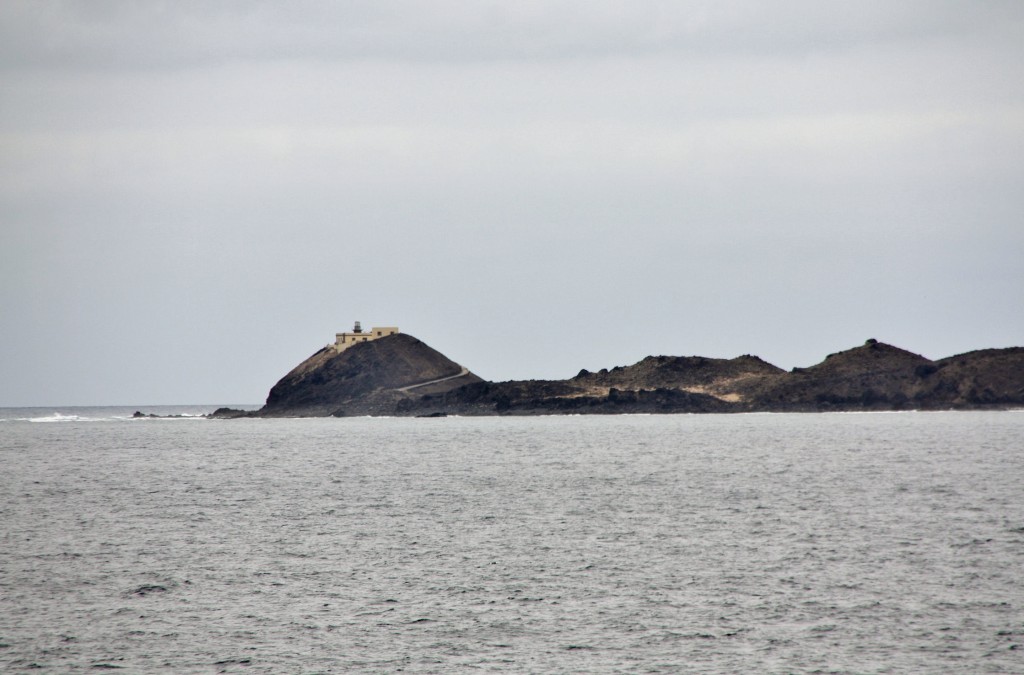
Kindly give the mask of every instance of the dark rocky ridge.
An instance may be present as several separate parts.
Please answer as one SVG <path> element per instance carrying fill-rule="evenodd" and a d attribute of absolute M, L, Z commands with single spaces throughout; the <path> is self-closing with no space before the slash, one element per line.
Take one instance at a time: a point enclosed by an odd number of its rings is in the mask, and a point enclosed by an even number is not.
<path fill-rule="evenodd" d="M 755 356 L 745 355 L 731 359 L 718 359 L 692 356 L 688 357 L 670 356 L 649 356 L 633 365 L 625 367 L 617 366 L 610 370 L 604 369 L 596 373 L 582 371 L 570 381 L 589 388 L 603 389 L 612 387 L 629 390 L 660 388 L 707 394 L 726 401 L 735 402 L 741 398 L 740 392 L 785 371 Z"/>
<path fill-rule="evenodd" d="M 407 333 L 356 345 L 339 354 L 327 346 L 296 367 L 272 388 L 266 404 L 259 412 L 217 411 L 215 417 L 254 416 L 400 415 L 409 416 L 572 414 L 858 410 L 963 409 L 1024 407 L 1024 347 L 979 350 L 934 361 L 908 351 L 870 339 L 862 346 L 827 356 L 820 364 L 787 372 L 749 354 L 731 359 L 652 355 L 632 365 L 592 373 L 584 370 L 572 379 L 486 382 Z"/>
<path fill-rule="evenodd" d="M 750 404 L 760 409 L 782 411 L 950 409 L 1024 406 L 1024 347 L 975 351 L 937 361 L 870 339 L 865 345 L 829 356 L 822 362 L 807 369 L 796 369 L 786 376 L 767 380 L 747 392 Z"/>

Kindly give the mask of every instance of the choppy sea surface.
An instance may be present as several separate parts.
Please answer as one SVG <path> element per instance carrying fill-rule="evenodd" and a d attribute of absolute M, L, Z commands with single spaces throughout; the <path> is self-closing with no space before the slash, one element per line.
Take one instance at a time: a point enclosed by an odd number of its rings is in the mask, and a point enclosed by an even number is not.
<path fill-rule="evenodd" d="M 121 670 L 132 673 L 336 673 L 365 672 L 1024 673 L 1024 412 L 708 415 L 405 419 L 131 419 L 132 408 L 93 409 L 0 409 L 0 671 L 7 673 Z M 145 409 L 149 412 L 195 415 L 213 408 Z"/>

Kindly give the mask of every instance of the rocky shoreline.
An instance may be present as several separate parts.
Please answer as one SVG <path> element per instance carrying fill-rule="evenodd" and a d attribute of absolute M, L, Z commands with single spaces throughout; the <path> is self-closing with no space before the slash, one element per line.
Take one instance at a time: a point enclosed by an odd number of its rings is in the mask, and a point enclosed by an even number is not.
<path fill-rule="evenodd" d="M 211 413 L 211 418 L 365 416 L 443 417 L 449 415 L 537 415 L 566 414 L 785 412 L 1006 409 L 1024 407 L 1024 347 L 978 350 L 933 361 L 922 356 L 872 339 L 857 347 L 830 355 L 814 366 L 786 371 L 749 354 L 725 360 L 694 356 L 650 356 L 632 365 L 591 372 L 582 370 L 571 379 L 487 382 L 407 333 L 360 344 L 339 353 L 329 346 L 316 352 L 273 386 L 263 408 L 255 412 L 223 408 Z"/>

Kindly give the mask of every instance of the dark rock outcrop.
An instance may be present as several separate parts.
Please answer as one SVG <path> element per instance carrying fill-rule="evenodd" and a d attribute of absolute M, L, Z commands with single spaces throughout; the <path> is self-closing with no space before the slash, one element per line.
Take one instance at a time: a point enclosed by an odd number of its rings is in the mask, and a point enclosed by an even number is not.
<path fill-rule="evenodd" d="M 410 335 L 399 334 L 356 345 L 338 354 L 332 346 L 323 348 L 290 372 L 271 389 L 266 405 L 258 412 L 219 409 L 211 417 L 393 415 L 435 417 L 450 415 L 499 415 L 874 410 L 1000 408 L 1024 406 L 1024 347 L 980 350 L 935 361 L 873 339 L 858 347 L 830 355 L 820 364 L 787 372 L 750 354 L 727 360 L 694 356 L 650 356 L 632 365 L 591 372 L 584 369 L 568 380 L 485 381 Z"/>
<path fill-rule="evenodd" d="M 706 394 L 666 388 L 634 389 L 618 389 L 613 387 L 603 391 L 579 387 L 568 381 L 532 381 L 484 382 L 459 388 L 440 395 L 430 395 L 402 402 L 396 411 L 400 414 L 434 414 L 442 412 L 470 415 L 599 414 L 687 412 L 729 412 L 732 404 Z"/>
<path fill-rule="evenodd" d="M 217 419 L 232 419 L 246 417 L 253 417 L 258 416 L 257 411 L 236 409 L 228 407 L 223 407 L 217 409 L 207 417 Z"/>

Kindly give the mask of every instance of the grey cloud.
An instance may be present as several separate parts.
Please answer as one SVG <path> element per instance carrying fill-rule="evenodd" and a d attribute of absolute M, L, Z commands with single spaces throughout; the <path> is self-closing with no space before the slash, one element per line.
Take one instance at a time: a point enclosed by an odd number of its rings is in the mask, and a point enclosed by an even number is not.
<path fill-rule="evenodd" d="M 268 1 L 144 3 L 125 1 L 63 2 L 56 0 L 13 0 L 0 7 L 0 62 L 3 66 L 120 70 L 192 67 L 241 60 L 307 59 L 466 62 L 485 60 L 542 60 L 656 55 L 670 53 L 698 56 L 742 54 L 772 57 L 865 47 L 878 48 L 894 43 L 979 35 L 1012 43 L 1020 34 L 1024 12 L 1014 1 L 976 3 L 966 12 L 962 3 L 951 1 L 824 3 L 810 0 L 779 2 L 656 1 L 639 6 L 630 2 L 410 2 L 272 2 Z"/>

